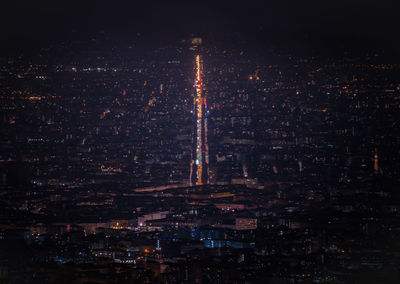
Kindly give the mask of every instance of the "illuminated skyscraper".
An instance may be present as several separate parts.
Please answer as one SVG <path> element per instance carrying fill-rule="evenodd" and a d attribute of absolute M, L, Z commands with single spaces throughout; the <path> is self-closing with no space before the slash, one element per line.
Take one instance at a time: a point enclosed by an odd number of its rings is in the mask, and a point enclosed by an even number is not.
<path fill-rule="evenodd" d="M 193 182 L 192 178 L 193 167 L 196 174 L 195 179 L 195 184 L 198 185 L 207 184 L 208 182 L 209 160 L 207 134 L 208 136 L 207 123 L 207 106 L 206 99 L 203 94 L 202 66 L 199 54 L 196 57 L 196 77 L 194 85 L 195 91 L 194 103 L 195 107 L 196 115 L 195 152 L 194 159 L 191 164 L 191 171 L 190 182 Z"/>

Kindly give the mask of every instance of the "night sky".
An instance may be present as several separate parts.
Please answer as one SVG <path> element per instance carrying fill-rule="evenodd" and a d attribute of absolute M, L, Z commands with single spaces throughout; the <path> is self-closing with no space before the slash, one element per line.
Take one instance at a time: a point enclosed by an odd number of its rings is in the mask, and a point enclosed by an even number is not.
<path fill-rule="evenodd" d="M 78 36 L 84 36 L 103 31 L 120 38 L 128 38 L 137 33 L 160 39 L 185 36 L 189 33 L 204 35 L 212 33 L 221 35 L 232 34 L 242 36 L 257 43 L 272 40 L 288 40 L 318 42 L 329 44 L 355 43 L 370 44 L 386 48 L 393 48 L 399 46 L 400 19 L 397 14 L 400 6 L 396 1 L 352 0 L 320 1 L 316 0 L 294 1 L 287 0 L 273 1 L 264 1 L 6 1 L 2 1 L 0 9 L 0 29 L 3 47 L 30 46 L 44 42 Z"/>

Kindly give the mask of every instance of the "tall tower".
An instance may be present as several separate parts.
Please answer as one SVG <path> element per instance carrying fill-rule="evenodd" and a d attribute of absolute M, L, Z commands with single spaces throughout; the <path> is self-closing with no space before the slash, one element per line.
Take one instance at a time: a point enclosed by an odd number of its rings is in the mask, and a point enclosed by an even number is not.
<path fill-rule="evenodd" d="M 195 135 L 196 139 L 195 148 L 195 159 L 192 163 L 191 167 L 194 167 L 194 171 L 196 172 L 195 181 L 196 185 L 208 184 L 209 158 L 207 137 L 208 133 L 207 124 L 207 106 L 206 99 L 203 94 L 202 70 L 202 66 L 199 54 L 196 57 L 196 77 L 195 81 L 194 86 L 196 92 L 194 98 L 194 102 L 196 113 L 196 130 Z"/>

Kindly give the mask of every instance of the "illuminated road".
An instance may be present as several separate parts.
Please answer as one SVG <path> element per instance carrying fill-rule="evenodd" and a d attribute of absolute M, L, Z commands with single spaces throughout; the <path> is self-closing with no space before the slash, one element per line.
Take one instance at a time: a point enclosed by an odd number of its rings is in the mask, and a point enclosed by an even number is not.
<path fill-rule="evenodd" d="M 196 128 L 196 170 L 197 178 L 196 185 L 201 185 L 204 183 L 203 179 L 204 159 L 208 170 L 208 161 L 209 159 L 208 154 L 207 131 L 207 121 L 205 117 L 206 113 L 206 100 L 203 96 L 203 88 L 201 64 L 199 54 L 196 57 L 196 74 L 195 87 L 196 91 L 195 102 L 197 115 Z"/>

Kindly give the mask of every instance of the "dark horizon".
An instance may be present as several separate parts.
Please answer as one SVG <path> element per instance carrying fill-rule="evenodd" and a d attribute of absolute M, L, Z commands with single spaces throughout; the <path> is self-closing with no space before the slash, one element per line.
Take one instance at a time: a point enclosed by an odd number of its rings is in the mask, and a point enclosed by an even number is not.
<path fill-rule="evenodd" d="M 282 45 L 297 45 L 317 49 L 327 49 L 346 48 L 350 50 L 386 50 L 395 56 L 400 45 L 398 35 L 400 31 L 400 20 L 396 13 L 400 5 L 391 3 L 392 1 L 315 1 L 287 1 L 263 1 L 230 3 L 226 1 L 210 2 L 186 2 L 174 1 L 166 3 L 154 1 L 146 2 L 114 3 L 103 1 L 68 1 L 53 3 L 49 1 L 43 1 L 38 4 L 26 1 L 3 4 L 1 8 L 0 35 L 4 40 L 2 46 L 3 51 L 32 49 L 51 43 L 95 36 L 104 33 L 112 40 L 129 41 L 139 34 L 150 42 L 163 42 L 194 35 L 221 37 L 227 36 L 243 39 L 255 47 L 273 44 Z"/>

